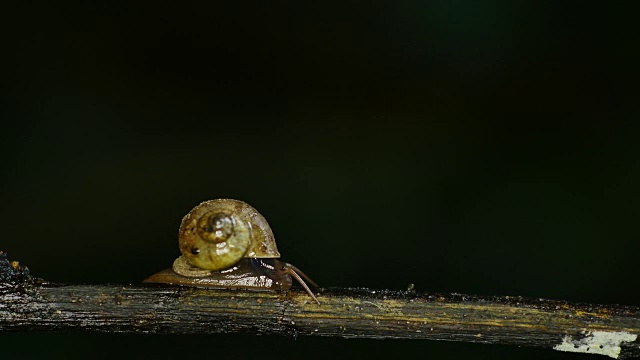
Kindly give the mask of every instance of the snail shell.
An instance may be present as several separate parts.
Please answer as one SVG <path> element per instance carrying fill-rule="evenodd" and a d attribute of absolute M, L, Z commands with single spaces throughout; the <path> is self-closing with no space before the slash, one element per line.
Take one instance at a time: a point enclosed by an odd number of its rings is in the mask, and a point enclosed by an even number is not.
<path fill-rule="evenodd" d="M 243 258 L 279 258 L 280 254 L 277 249 L 273 233 L 265 218 L 252 207 L 244 202 L 231 199 L 218 199 L 204 202 L 194 208 L 183 218 L 179 232 L 179 245 L 183 259 L 174 265 L 174 271 L 185 276 L 191 276 L 195 275 L 184 265 L 188 264 L 200 269 L 215 271 L 229 268 Z"/>

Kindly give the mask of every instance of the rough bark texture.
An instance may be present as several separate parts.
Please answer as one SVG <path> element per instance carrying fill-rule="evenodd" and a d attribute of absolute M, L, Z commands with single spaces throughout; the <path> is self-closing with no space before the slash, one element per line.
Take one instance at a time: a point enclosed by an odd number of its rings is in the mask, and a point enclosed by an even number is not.
<path fill-rule="evenodd" d="M 216 290 L 154 285 L 59 285 L 32 278 L 25 267 L 7 261 L 6 254 L 0 253 L 0 332 L 37 330 L 46 331 L 69 330 L 120 333 L 221 333 L 231 332 L 282 334 L 292 336 L 308 335 L 353 338 L 393 338 L 461 341 L 544 347 L 557 350 L 607 355 L 616 358 L 626 358 L 640 355 L 640 315 L 638 307 L 612 305 L 608 306 L 570 303 L 561 301 L 515 297 L 480 297 L 457 294 L 435 294 L 352 288 L 320 289 L 317 294 L 322 305 L 318 306 L 304 291 L 266 292 Z"/>

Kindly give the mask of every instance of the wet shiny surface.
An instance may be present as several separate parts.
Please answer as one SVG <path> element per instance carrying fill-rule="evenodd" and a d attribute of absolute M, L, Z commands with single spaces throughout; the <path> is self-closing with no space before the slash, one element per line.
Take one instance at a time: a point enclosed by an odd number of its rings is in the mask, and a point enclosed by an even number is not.
<path fill-rule="evenodd" d="M 189 277 L 180 275 L 176 273 L 171 269 L 165 269 L 155 274 L 144 280 L 147 283 L 160 283 L 195 287 L 218 288 L 242 288 L 254 290 L 287 290 L 291 288 L 292 284 L 291 276 L 282 272 L 276 271 L 273 264 L 268 267 L 263 265 L 263 262 L 256 262 L 255 259 L 242 259 L 236 265 L 231 268 L 220 271 L 211 272 L 210 275 L 199 277 Z"/>

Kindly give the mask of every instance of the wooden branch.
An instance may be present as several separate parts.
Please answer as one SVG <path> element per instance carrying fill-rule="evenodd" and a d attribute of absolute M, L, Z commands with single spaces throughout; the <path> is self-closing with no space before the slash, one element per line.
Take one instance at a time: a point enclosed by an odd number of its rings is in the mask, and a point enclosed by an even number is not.
<path fill-rule="evenodd" d="M 238 332 L 252 334 L 282 334 L 296 337 L 304 335 L 353 338 L 445 340 L 544 347 L 555 350 L 599 354 L 621 359 L 640 355 L 640 315 L 638 307 L 612 305 L 608 306 L 570 303 L 562 301 L 516 297 L 483 297 L 454 294 L 443 295 L 402 291 L 358 289 L 320 289 L 317 294 L 322 305 L 318 305 L 303 291 L 263 292 L 216 290 L 154 285 L 59 285 L 32 278 L 25 267 L 8 261 L 5 254 L 0 252 L 0 332 L 41 330 L 46 331 L 73 330 L 89 332 L 128 333 L 219 333 Z"/>

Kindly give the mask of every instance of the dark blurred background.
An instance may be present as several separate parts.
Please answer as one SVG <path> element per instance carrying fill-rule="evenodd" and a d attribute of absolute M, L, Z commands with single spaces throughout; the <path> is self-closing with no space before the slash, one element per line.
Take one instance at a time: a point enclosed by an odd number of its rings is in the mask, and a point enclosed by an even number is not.
<path fill-rule="evenodd" d="M 59 283 L 136 283 L 170 264 L 178 256 L 177 231 L 182 216 L 201 201 L 221 197 L 239 198 L 255 206 L 271 223 L 284 259 L 298 266 L 321 285 L 401 289 L 414 282 L 417 291 L 541 297 L 588 302 L 639 305 L 638 270 L 640 191 L 638 76 L 638 33 L 633 11 L 620 3 L 606 5 L 459 1 L 312 4 L 290 3 L 179 2 L 117 3 L 107 2 L 15 4 L 4 12 L 3 69 L 0 193 L 0 249 L 30 267 L 34 274 Z M 311 358 L 372 356 L 490 358 L 500 357 L 569 359 L 577 356 L 534 349 L 454 343 L 240 336 L 129 336 L 70 334 L 7 334 L 0 336 L 3 353 L 38 358 L 46 355 L 124 357 L 122 348 L 147 357 Z"/>

